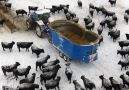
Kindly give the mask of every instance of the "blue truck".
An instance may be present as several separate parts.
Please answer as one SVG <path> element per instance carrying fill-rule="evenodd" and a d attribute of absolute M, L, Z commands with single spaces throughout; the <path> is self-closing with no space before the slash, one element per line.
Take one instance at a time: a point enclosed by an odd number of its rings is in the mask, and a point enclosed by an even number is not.
<path fill-rule="evenodd" d="M 44 13 L 42 12 L 34 12 L 30 15 L 30 19 L 27 20 L 27 25 L 28 29 L 36 29 L 36 33 L 39 37 L 43 37 L 43 35 L 46 35 L 50 43 L 59 50 L 59 56 L 65 60 L 67 61 L 71 60 L 80 61 L 78 62 L 82 61 L 86 63 L 92 62 L 96 60 L 97 60 L 98 56 L 97 49 L 98 48 L 99 36 L 95 33 L 91 31 L 84 29 L 83 27 L 76 23 L 72 21 L 66 20 L 58 20 L 54 21 L 49 24 L 48 28 L 44 27 L 46 26 L 44 22 L 44 21 L 48 21 L 49 16 L 50 18 L 50 13 L 48 11 L 44 11 Z"/>

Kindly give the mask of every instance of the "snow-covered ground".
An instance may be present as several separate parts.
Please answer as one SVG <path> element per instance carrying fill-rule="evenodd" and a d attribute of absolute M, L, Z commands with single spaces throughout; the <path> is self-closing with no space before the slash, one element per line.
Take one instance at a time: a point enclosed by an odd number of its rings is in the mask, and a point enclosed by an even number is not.
<path fill-rule="evenodd" d="M 129 8 L 129 1 L 127 0 L 117 0 L 116 6 L 112 7 L 111 6 L 108 1 L 109 0 L 80 0 L 83 2 L 83 6 L 81 10 L 77 5 L 77 0 L 8 0 L 10 1 L 7 1 L 12 3 L 12 8 L 13 10 L 20 9 L 24 9 L 28 11 L 28 6 L 31 5 L 35 6 L 39 6 L 39 9 L 43 9 L 45 5 L 45 7 L 51 7 L 51 5 L 68 4 L 70 5 L 70 10 L 71 10 L 76 13 L 80 20 L 79 19 L 79 24 L 81 24 L 84 28 L 84 25 L 83 18 L 87 16 L 89 13 L 88 11 L 89 3 L 91 3 L 96 6 L 103 6 L 108 10 L 113 11 L 115 12 L 117 17 L 118 17 L 118 21 L 116 27 L 121 32 L 120 39 L 119 39 L 115 42 L 113 42 L 111 38 L 108 35 L 108 28 L 105 28 L 102 34 L 104 37 L 104 43 L 101 43 L 101 45 L 98 49 L 98 60 L 92 63 L 86 64 L 82 62 L 79 62 L 71 61 L 71 67 L 73 70 L 73 75 L 72 80 L 76 80 L 83 86 L 84 86 L 82 81 L 80 77 L 84 75 L 96 84 L 96 90 L 104 90 L 104 88 L 101 88 L 101 81 L 98 76 L 104 74 L 105 77 L 108 78 L 112 76 L 120 83 L 122 83 L 122 80 L 118 77 L 122 74 L 125 74 L 127 70 L 122 70 L 121 72 L 121 66 L 117 64 L 119 60 L 125 60 L 124 58 L 122 59 L 120 55 L 117 55 L 117 50 L 120 49 L 119 44 L 118 46 L 118 41 L 122 40 L 126 40 L 125 33 L 129 33 L 128 28 L 129 30 L 129 25 L 125 23 L 124 18 L 123 20 L 124 15 L 124 11 Z M 57 76 L 61 76 L 60 87 L 61 90 L 74 90 L 74 86 L 73 83 L 69 84 L 65 75 L 65 61 L 59 57 L 58 52 L 51 44 L 49 44 L 46 38 L 42 39 L 37 37 L 35 33 L 31 31 L 22 31 L 11 33 L 9 31 L 2 27 L 0 27 L 0 42 L 4 41 L 7 42 L 16 41 L 14 42 L 23 41 L 33 41 L 35 45 L 39 47 L 44 48 L 45 52 L 40 55 L 40 58 L 44 57 L 49 54 L 51 56 L 50 61 L 53 60 L 58 59 L 61 61 L 60 63 L 62 67 L 59 71 L 57 75 Z M 35 63 L 37 59 L 36 55 L 26 51 L 22 49 L 20 53 L 15 45 L 14 44 L 13 50 L 10 54 L 9 50 L 3 51 L 1 46 L 0 53 L 0 66 L 5 65 L 13 64 L 17 61 L 21 63 L 22 64 L 18 67 L 20 68 L 27 67 L 29 64 L 32 67 L 28 76 L 30 76 L 34 71 L 36 74 L 36 79 L 35 83 L 39 84 L 41 88 L 42 86 L 44 90 L 46 90 L 44 85 L 41 85 L 40 82 L 39 77 L 42 72 L 40 70 L 36 71 L 35 68 Z M 19 80 L 23 78 L 25 77 L 19 77 L 18 81 L 17 79 L 17 82 L 12 73 L 7 73 L 7 77 L 5 77 L 1 69 L 0 72 L 0 90 L 1 90 L 2 85 L 6 85 L 14 87 L 17 87 L 19 84 Z M 94 32 L 97 32 L 97 30 L 99 23 L 103 18 L 104 20 L 104 16 L 100 14 L 96 15 L 96 11 L 93 18 L 93 22 L 95 22 L 95 27 Z M 55 15 L 51 15 L 51 16 L 54 20 L 61 19 L 65 19 L 65 17 L 63 13 L 58 14 L 57 12 Z"/>

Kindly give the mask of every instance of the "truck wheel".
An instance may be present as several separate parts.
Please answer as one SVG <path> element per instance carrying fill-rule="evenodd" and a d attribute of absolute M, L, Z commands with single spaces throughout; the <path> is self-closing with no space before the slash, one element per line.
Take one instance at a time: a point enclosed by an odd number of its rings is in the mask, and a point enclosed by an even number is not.
<path fill-rule="evenodd" d="M 31 29 L 31 25 L 29 21 L 29 20 L 26 21 L 27 29 L 31 30 L 29 29 Z"/>
<path fill-rule="evenodd" d="M 67 61 L 67 57 L 64 55 L 63 59 L 66 61 Z"/>
<path fill-rule="evenodd" d="M 63 54 L 60 52 L 59 51 L 59 55 L 62 59 L 63 58 Z"/>
<path fill-rule="evenodd" d="M 36 26 L 36 33 L 38 37 L 43 38 L 43 34 L 41 30 L 40 26 Z"/>

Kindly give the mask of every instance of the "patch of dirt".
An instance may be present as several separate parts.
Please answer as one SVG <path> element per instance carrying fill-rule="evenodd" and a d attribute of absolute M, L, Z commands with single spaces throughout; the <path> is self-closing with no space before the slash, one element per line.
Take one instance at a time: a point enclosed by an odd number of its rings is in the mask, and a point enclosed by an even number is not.
<path fill-rule="evenodd" d="M 6 20 L 5 25 L 12 31 L 10 32 L 14 32 L 20 30 L 27 30 L 26 23 L 26 19 L 28 18 L 22 17 L 17 17 L 13 11 L 14 10 L 6 9 L 7 8 L 3 5 L 5 4 L 0 2 L 0 19 L 1 19 L 5 18 Z"/>

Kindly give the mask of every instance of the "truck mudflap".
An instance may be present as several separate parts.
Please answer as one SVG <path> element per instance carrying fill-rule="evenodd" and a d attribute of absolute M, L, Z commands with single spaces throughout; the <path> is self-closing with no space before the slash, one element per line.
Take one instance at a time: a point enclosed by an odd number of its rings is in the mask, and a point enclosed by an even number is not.
<path fill-rule="evenodd" d="M 98 53 L 96 53 L 88 55 L 89 57 L 89 62 L 93 62 L 98 59 Z"/>

